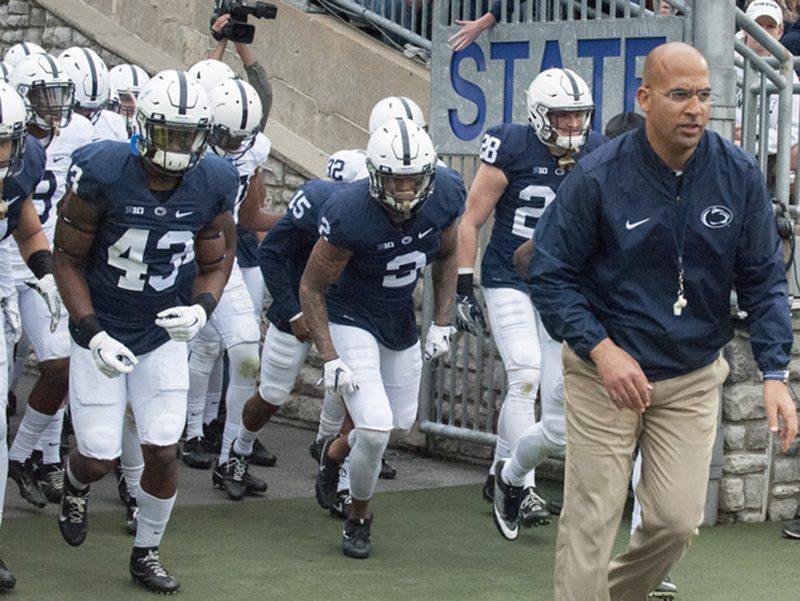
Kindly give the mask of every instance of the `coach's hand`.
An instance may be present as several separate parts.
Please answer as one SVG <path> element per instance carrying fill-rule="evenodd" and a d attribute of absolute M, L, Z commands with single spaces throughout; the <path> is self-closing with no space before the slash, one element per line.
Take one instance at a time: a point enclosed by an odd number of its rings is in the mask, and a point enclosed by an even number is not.
<path fill-rule="evenodd" d="M 50 316 L 50 332 L 54 333 L 60 320 L 61 310 L 61 300 L 53 274 L 47 274 L 40 279 L 32 281 L 26 281 L 25 284 L 36 291 L 43 299 L 47 306 Z"/>
<path fill-rule="evenodd" d="M 337 357 L 324 363 L 323 368 L 323 378 L 326 391 L 338 395 L 351 394 L 359 389 L 353 372 L 341 359 Z"/>
<path fill-rule="evenodd" d="M 200 304 L 196 304 L 189 306 L 177 306 L 163 310 L 157 314 L 156 325 L 165 329 L 171 338 L 176 341 L 190 341 L 203 327 L 207 321 L 207 316 L 206 311 Z"/>
<path fill-rule="evenodd" d="M 138 360 L 132 351 L 123 344 L 110 336 L 106 331 L 101 331 L 94 335 L 89 343 L 89 347 L 92 352 L 94 359 L 99 370 L 106 376 L 110 378 L 115 378 L 123 374 L 131 373 L 136 365 L 138 364 Z"/>

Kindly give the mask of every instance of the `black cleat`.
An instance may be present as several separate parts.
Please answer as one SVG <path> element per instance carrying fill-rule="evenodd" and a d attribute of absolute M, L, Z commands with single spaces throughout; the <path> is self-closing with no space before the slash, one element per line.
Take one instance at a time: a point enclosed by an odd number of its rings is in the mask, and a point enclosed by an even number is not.
<path fill-rule="evenodd" d="M 266 482 L 249 474 L 248 469 L 247 458 L 241 456 L 231 450 L 228 462 L 224 464 L 217 464 L 212 474 L 212 482 L 215 487 L 222 488 L 232 500 L 241 500 L 245 494 L 254 495 L 265 493 L 268 487 Z"/>
<path fill-rule="evenodd" d="M 63 538 L 70 546 L 80 546 L 84 541 L 88 531 L 88 500 L 90 491 L 89 487 L 81 491 L 74 489 L 66 477 L 64 484 L 64 490 L 58 515 L 59 527 Z"/>
<path fill-rule="evenodd" d="M 395 479 L 397 474 L 397 470 L 389 462 L 384 455 L 381 460 L 381 469 L 379 475 L 379 479 L 391 480 Z"/>
<path fill-rule="evenodd" d="M 311 443 L 309 447 L 309 452 L 313 460 L 317 463 L 319 463 L 320 457 L 320 452 L 323 445 L 325 441 L 324 437 Z"/>
<path fill-rule="evenodd" d="M 495 476 L 491 474 L 488 474 L 485 483 L 482 489 L 482 497 L 485 501 L 489 503 L 493 503 L 494 498 L 494 494 Z"/>
<path fill-rule="evenodd" d="M 677 586 L 671 582 L 670 578 L 666 577 L 654 590 L 649 593 L 648 599 L 661 600 L 671 600 L 676 598 L 678 590 Z"/>
<path fill-rule="evenodd" d="M 126 508 L 126 530 L 128 534 L 135 535 L 137 530 L 138 523 L 139 509 L 136 499 L 132 496 Z"/>
<path fill-rule="evenodd" d="M 29 457 L 24 463 L 12 460 L 9 461 L 9 475 L 19 487 L 21 497 L 39 509 L 47 506 L 47 499 L 39 486 L 35 476 L 33 464 Z"/>
<path fill-rule="evenodd" d="M 40 488 L 49 502 L 57 504 L 60 503 L 63 492 L 63 488 L 65 472 L 62 464 L 42 464 L 36 469 L 35 473 L 36 479 Z"/>
<path fill-rule="evenodd" d="M 782 532 L 785 537 L 795 539 L 800 539 L 800 520 L 791 520 L 784 523 L 782 527 Z"/>
<path fill-rule="evenodd" d="M 218 455 L 221 450 L 224 424 L 216 418 L 207 424 L 203 424 L 203 436 L 202 438 L 203 444 L 207 452 L 214 455 Z"/>
<path fill-rule="evenodd" d="M 10 591 L 15 587 L 16 581 L 15 577 L 6 566 L 0 558 L 0 591 Z"/>
<path fill-rule="evenodd" d="M 499 460 L 495 466 L 495 485 L 493 507 L 493 520 L 500 534 L 508 540 L 514 540 L 518 538 L 520 531 L 520 506 L 525 495 L 523 486 L 513 486 L 505 482 L 502 477 L 502 470 L 505 460 Z"/>
<path fill-rule="evenodd" d="M 127 506 L 129 503 L 131 498 L 123 470 L 119 462 L 117 462 L 115 466 L 115 474 L 117 482 L 117 488 L 119 500 L 122 504 Z"/>
<path fill-rule="evenodd" d="M 372 518 L 350 519 L 346 520 L 343 532 L 343 539 L 342 550 L 344 555 L 348 557 L 360 559 L 368 558 L 370 553 L 371 524 Z"/>
<path fill-rule="evenodd" d="M 332 459 L 328 457 L 328 450 L 336 437 L 326 437 L 320 451 L 319 469 L 315 485 L 315 491 L 317 500 L 320 506 L 325 509 L 329 509 L 336 502 L 340 465 Z"/>
<path fill-rule="evenodd" d="M 344 489 L 337 492 L 336 500 L 329 510 L 331 517 L 345 519 L 349 516 L 350 508 L 352 504 L 352 498 L 348 489 Z"/>
<path fill-rule="evenodd" d="M 248 460 L 250 464 L 256 465 L 262 467 L 273 467 L 277 461 L 277 457 L 271 452 L 256 438 L 253 445 L 253 451 Z"/>
<path fill-rule="evenodd" d="M 204 444 L 202 437 L 197 436 L 187 440 L 183 443 L 181 457 L 182 460 L 189 468 L 206 470 L 212 467 L 213 461 L 213 456 L 209 453 Z"/>
<path fill-rule="evenodd" d="M 536 492 L 533 487 L 529 487 L 524 490 L 525 495 L 520 506 L 520 519 L 523 526 L 527 528 L 534 526 L 546 525 L 550 523 L 552 517 L 547 504 Z"/>
<path fill-rule="evenodd" d="M 179 589 L 180 585 L 177 579 L 167 571 L 160 559 L 158 547 L 134 547 L 131 555 L 130 566 L 130 573 L 134 582 L 142 585 L 152 592 L 160 594 L 175 594 Z"/>

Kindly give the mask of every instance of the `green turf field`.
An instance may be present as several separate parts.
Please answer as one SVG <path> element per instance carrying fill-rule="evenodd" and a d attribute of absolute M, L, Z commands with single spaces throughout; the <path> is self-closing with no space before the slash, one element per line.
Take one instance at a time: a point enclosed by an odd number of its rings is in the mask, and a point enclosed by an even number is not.
<path fill-rule="evenodd" d="M 329 517 L 312 499 L 276 500 L 176 508 L 162 548 L 162 559 L 181 581 L 181 600 L 357 601 L 408 600 L 474 601 L 552 600 L 552 567 L 556 525 L 527 531 L 514 543 L 503 540 L 494 529 L 489 505 L 480 500 L 480 487 L 473 486 L 378 494 L 374 499 L 373 552 L 371 559 L 360 561 L 341 556 L 341 522 Z M 2 555 L 18 578 L 17 589 L 5 597 L 19 601 L 85 601 L 155 597 L 132 584 L 126 569 L 132 538 L 124 534 L 121 513 L 90 513 L 90 531 L 85 545 L 71 549 L 62 540 L 52 515 L 5 519 L 2 528 Z M 704 529 L 672 577 L 680 586 L 680 601 L 796 601 L 800 595 L 800 542 L 780 538 L 778 524 L 741 524 Z"/>

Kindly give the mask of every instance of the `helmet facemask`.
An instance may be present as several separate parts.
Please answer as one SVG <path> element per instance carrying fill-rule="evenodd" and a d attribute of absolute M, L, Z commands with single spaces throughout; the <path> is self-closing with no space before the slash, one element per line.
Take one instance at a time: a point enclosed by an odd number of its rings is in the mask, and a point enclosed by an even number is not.
<path fill-rule="evenodd" d="M 539 103 L 535 109 L 540 114 L 543 123 L 540 130 L 537 134 L 542 142 L 554 149 L 559 149 L 573 153 L 578 153 L 586 141 L 591 127 L 591 121 L 594 110 L 590 108 L 568 109 L 550 109 Z"/>
<path fill-rule="evenodd" d="M 140 112 L 137 117 L 139 129 L 139 136 L 136 142 L 138 150 L 143 158 L 157 171 L 169 176 L 179 175 L 188 171 L 195 167 L 202 158 L 206 150 L 210 127 L 208 123 L 193 125 L 182 125 L 170 123 L 152 118 L 144 118 Z"/>
<path fill-rule="evenodd" d="M 17 123 L 12 126 L 9 126 L 0 124 L 0 180 L 18 175 L 22 170 L 26 136 L 26 129 L 23 123 Z"/>
<path fill-rule="evenodd" d="M 24 98 L 28 112 L 28 121 L 45 131 L 56 131 L 67 126 L 71 120 L 72 116 L 74 95 L 74 83 L 70 82 L 35 82 L 29 86 L 20 86 L 19 92 Z"/>
<path fill-rule="evenodd" d="M 217 155 L 236 160 L 242 156 L 254 146 L 258 132 L 258 128 L 248 131 L 242 130 L 232 131 L 227 127 L 219 123 L 214 125 L 210 135 L 209 142 Z"/>
<path fill-rule="evenodd" d="M 431 169 L 421 173 L 402 175 L 393 175 L 389 173 L 383 173 L 367 159 L 367 167 L 369 174 L 371 195 L 382 203 L 383 207 L 395 218 L 401 222 L 406 221 L 414 216 L 424 205 L 434 190 L 435 170 Z"/>

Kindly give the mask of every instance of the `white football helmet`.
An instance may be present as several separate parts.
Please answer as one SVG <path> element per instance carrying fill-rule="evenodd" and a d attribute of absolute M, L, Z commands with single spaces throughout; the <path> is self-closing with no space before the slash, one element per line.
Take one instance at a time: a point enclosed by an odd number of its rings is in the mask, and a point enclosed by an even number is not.
<path fill-rule="evenodd" d="M 16 65 L 9 82 L 24 100 L 28 111 L 28 122 L 33 124 L 46 131 L 67 127 L 72 117 L 74 90 L 74 84 L 61 67 L 57 59 L 48 54 L 36 54 L 28 57 Z"/>
<path fill-rule="evenodd" d="M 9 64 L 4 61 L 0 61 L 0 79 L 5 82 L 8 82 L 13 69 Z"/>
<path fill-rule="evenodd" d="M 0 180 L 18 175 L 22 169 L 26 135 L 27 110 L 23 99 L 12 86 L 4 82 L 0 82 Z M 6 141 L 10 141 L 10 145 L 6 147 Z"/>
<path fill-rule="evenodd" d="M 112 112 L 119 114 L 121 111 L 121 106 L 120 97 L 117 91 L 111 86 L 109 86 L 107 98 L 105 106 L 103 108 Z"/>
<path fill-rule="evenodd" d="M 29 42 L 23 42 L 15 44 L 6 50 L 3 60 L 13 68 L 20 62 L 29 56 L 37 54 L 46 54 L 45 50 L 42 47 L 35 43 Z"/>
<path fill-rule="evenodd" d="M 420 210 L 433 192 L 437 155 L 430 137 L 420 126 L 410 119 L 402 118 L 394 118 L 380 125 L 370 137 L 366 152 L 367 156 L 366 161 L 370 184 L 369 189 L 371 195 L 378 200 L 394 219 L 401 222 L 409 219 Z"/>
<path fill-rule="evenodd" d="M 130 64 L 122 64 L 114 67 L 109 71 L 110 86 L 115 90 L 120 101 L 120 108 L 119 112 L 130 121 L 133 117 L 135 112 L 136 101 L 142 88 L 146 85 L 150 78 L 144 69 L 138 65 Z M 129 122 L 129 129 L 132 124 Z"/>
<path fill-rule="evenodd" d="M 391 96 L 383 99 L 374 105 L 369 118 L 369 130 L 370 136 L 380 126 L 387 121 L 394 118 L 406 118 L 412 120 L 424 130 L 427 131 L 427 125 L 423 114 L 417 103 L 407 97 L 399 96 Z"/>
<path fill-rule="evenodd" d="M 60 53 L 58 60 L 66 73 L 75 85 L 74 108 L 80 113 L 95 123 L 108 98 L 108 91 L 110 86 L 108 69 L 105 63 L 96 52 L 88 48 L 72 47 Z"/>
<path fill-rule="evenodd" d="M 260 130 L 260 122 L 263 115 L 262 104 L 257 92 L 252 85 L 239 79 L 224 79 L 216 84 L 209 93 L 214 122 L 210 140 L 210 144 L 218 155 L 236 159 L 252 147 Z"/>
<path fill-rule="evenodd" d="M 136 107 L 136 118 L 138 133 L 135 139 L 136 148 L 144 160 L 157 170 L 173 177 L 187 172 L 197 165 L 206 151 L 208 138 L 211 130 L 212 116 L 209 98 L 201 86 L 189 78 L 185 71 L 167 70 L 156 74 L 141 90 Z"/>
<path fill-rule="evenodd" d="M 214 59 L 205 59 L 196 63 L 189 68 L 187 72 L 190 78 L 195 80 L 202 85 L 204 89 L 208 92 L 218 83 L 224 79 L 237 78 L 238 76 L 232 68 L 225 63 Z"/>
<path fill-rule="evenodd" d="M 571 69 L 552 68 L 541 72 L 532 82 L 527 91 L 528 120 L 540 140 L 549 147 L 570 152 L 578 152 L 585 142 L 591 127 L 591 120 L 594 110 L 594 103 L 588 86 L 584 80 Z M 558 124 L 561 119 L 568 120 L 569 123 Z"/>

